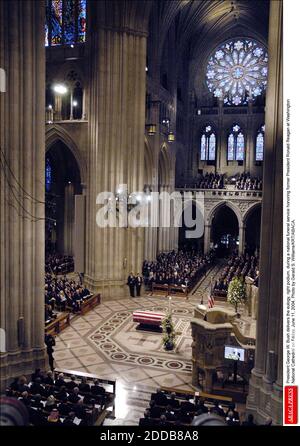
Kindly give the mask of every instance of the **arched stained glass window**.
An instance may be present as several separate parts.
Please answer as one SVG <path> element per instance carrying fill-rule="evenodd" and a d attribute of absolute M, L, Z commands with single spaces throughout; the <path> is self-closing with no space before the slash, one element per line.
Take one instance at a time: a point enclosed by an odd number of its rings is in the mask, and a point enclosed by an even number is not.
<path fill-rule="evenodd" d="M 244 135 L 239 125 L 235 124 L 231 129 L 228 137 L 227 146 L 227 160 L 230 161 L 243 161 L 244 159 L 245 145 L 245 140 Z"/>
<path fill-rule="evenodd" d="M 214 133 L 212 133 L 209 140 L 209 160 L 215 160 L 216 152 L 216 138 Z"/>
<path fill-rule="evenodd" d="M 54 46 L 63 44 L 66 45 L 71 45 L 85 42 L 86 32 L 86 0 L 46 0 L 46 13 L 45 36 L 45 46 Z"/>
<path fill-rule="evenodd" d="M 45 184 L 46 192 L 50 192 L 52 184 L 52 167 L 49 158 L 46 159 L 45 177 Z"/>
<path fill-rule="evenodd" d="M 207 140 L 205 134 L 203 134 L 201 138 L 201 160 L 206 160 L 206 142 Z"/>
<path fill-rule="evenodd" d="M 230 134 L 228 138 L 228 154 L 227 158 L 229 161 L 233 161 L 234 159 L 234 135 L 232 134 Z"/>
<path fill-rule="evenodd" d="M 264 151 L 264 141 L 265 125 L 264 125 L 262 126 L 261 126 L 257 133 L 256 139 L 255 154 L 255 160 L 258 161 L 263 161 Z"/>
<path fill-rule="evenodd" d="M 237 137 L 236 154 L 236 160 L 239 161 L 243 161 L 244 157 L 244 135 L 241 133 L 239 133 Z"/>
<path fill-rule="evenodd" d="M 266 50 L 262 45 L 255 41 L 250 39 L 236 39 L 223 44 L 213 53 L 209 59 L 206 72 L 206 79 L 209 90 L 213 93 L 215 97 L 223 98 L 225 104 L 230 105 L 242 105 L 247 103 L 250 98 L 254 98 L 261 95 L 266 88 L 267 83 L 268 65 L 268 55 Z"/>
<path fill-rule="evenodd" d="M 201 161 L 215 161 L 216 153 L 216 136 L 211 126 L 207 125 L 203 131 L 202 134 L 201 138 L 201 142 L 200 153 Z"/>

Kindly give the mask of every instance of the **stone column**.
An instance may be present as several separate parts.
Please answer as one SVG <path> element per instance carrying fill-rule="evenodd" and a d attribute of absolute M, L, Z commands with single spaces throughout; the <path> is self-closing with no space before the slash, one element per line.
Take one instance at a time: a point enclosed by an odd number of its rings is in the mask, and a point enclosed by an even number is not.
<path fill-rule="evenodd" d="M 239 255 L 242 255 L 244 251 L 245 237 L 245 226 L 239 226 Z"/>
<path fill-rule="evenodd" d="M 204 227 L 204 254 L 206 254 L 210 251 L 211 235 L 211 226 L 210 224 L 206 224 Z"/>
<path fill-rule="evenodd" d="M 0 65 L 6 72 L 6 92 L 0 94 L 0 137 L 1 151 L 0 202 L 1 230 L 0 235 L 1 257 L 1 326 L 6 336 L 6 350 L 1 352 L 1 364 L 0 368 L 1 390 L 7 383 L 8 379 L 19 374 L 30 374 L 37 367 L 45 368 L 44 331 L 44 211 L 45 190 L 44 181 L 45 127 L 44 121 L 45 105 L 45 64 L 44 31 L 45 10 L 42 3 L 31 0 L 20 1 L 16 0 L 5 0 L 0 2 Z"/>
<path fill-rule="evenodd" d="M 73 255 L 74 250 L 73 249 L 73 240 L 74 222 L 75 202 L 74 189 L 74 185 L 70 183 L 65 186 L 64 195 L 64 253 L 68 255 Z"/>
<path fill-rule="evenodd" d="M 282 257 L 282 149 L 283 145 L 282 126 L 282 1 L 270 2 L 269 37 L 269 72 L 266 102 L 266 115 L 265 154 L 263 179 L 264 183 L 262 213 L 260 257 L 260 281 L 257 326 L 255 364 L 249 386 L 249 393 L 247 401 L 247 410 L 253 413 L 258 422 L 263 422 L 268 416 L 272 416 L 274 424 L 282 424 L 282 379 L 278 373 L 279 369 L 282 365 L 282 278 L 283 274 Z M 276 384 L 272 383 L 268 369 L 267 357 L 270 350 L 274 352 L 277 363 L 277 371 Z"/>
<path fill-rule="evenodd" d="M 54 120 L 56 121 L 60 121 L 62 118 L 62 98 L 61 94 L 57 93 L 55 93 L 54 100 Z"/>
<path fill-rule="evenodd" d="M 87 158 L 88 164 L 86 230 L 86 270 L 85 279 L 89 287 L 94 291 L 100 291 L 106 297 L 120 297 L 128 293 L 125 287 L 126 277 L 129 271 L 140 271 L 144 255 L 144 228 L 109 227 L 101 228 L 96 225 L 96 213 L 102 207 L 96 204 L 96 196 L 103 191 L 115 192 L 119 184 L 127 184 L 128 192 L 143 191 L 144 184 L 144 133 L 145 129 L 146 53 L 147 3 L 140 2 L 92 1 L 93 12 L 90 25 L 89 44 L 89 96 L 88 151 Z"/>

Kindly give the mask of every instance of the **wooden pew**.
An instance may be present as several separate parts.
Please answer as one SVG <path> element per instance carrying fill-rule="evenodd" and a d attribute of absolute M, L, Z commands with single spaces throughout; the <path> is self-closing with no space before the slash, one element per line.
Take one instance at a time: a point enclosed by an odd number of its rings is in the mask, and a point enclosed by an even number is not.
<path fill-rule="evenodd" d="M 80 314 L 83 315 L 101 303 L 101 294 L 94 294 L 96 295 L 91 295 L 86 297 L 83 301 L 81 305 Z"/>
<path fill-rule="evenodd" d="M 86 377 L 87 381 L 92 381 L 97 380 L 102 384 L 110 386 L 109 390 L 106 390 L 106 392 L 114 396 L 116 395 L 116 380 L 111 380 L 103 379 L 97 375 L 92 374 L 78 371 L 71 370 L 67 369 L 55 368 L 54 373 L 56 374 L 63 373 L 65 377 L 69 377 L 69 378 L 74 375 L 76 379 L 81 380 L 82 377 Z"/>
<path fill-rule="evenodd" d="M 70 313 L 68 312 L 63 312 L 63 313 L 58 316 L 58 317 L 48 324 L 46 325 L 45 329 L 45 333 L 48 334 L 55 335 L 59 333 L 65 328 L 70 325 Z"/>

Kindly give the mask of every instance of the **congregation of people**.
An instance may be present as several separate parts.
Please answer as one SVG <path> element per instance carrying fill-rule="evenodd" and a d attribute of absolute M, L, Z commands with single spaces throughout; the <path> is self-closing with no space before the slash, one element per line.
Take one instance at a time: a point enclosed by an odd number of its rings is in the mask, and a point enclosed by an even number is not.
<path fill-rule="evenodd" d="M 240 277 L 245 279 L 246 275 L 254 280 L 254 285 L 258 286 L 259 281 L 258 256 L 251 256 L 248 254 L 243 255 L 232 255 L 228 260 L 226 265 L 223 269 L 219 277 L 215 282 L 214 286 L 214 290 L 219 291 L 227 292 L 230 281 L 235 277 Z"/>
<path fill-rule="evenodd" d="M 28 414 L 28 424 L 37 426 L 40 425 L 67 425 L 72 426 L 79 425 L 83 426 L 92 425 L 99 416 L 101 412 L 111 400 L 111 395 L 107 393 L 105 389 L 97 379 L 88 380 L 84 376 L 79 380 L 74 375 L 65 377 L 63 373 L 56 374 L 51 371 L 45 373 L 38 369 L 32 374 L 30 383 L 24 375 L 17 378 L 10 384 L 5 396 L 15 398 L 26 407 Z"/>
<path fill-rule="evenodd" d="M 236 180 L 235 185 L 236 189 L 241 190 L 262 190 L 262 180 L 256 177 L 251 177 L 250 173 L 249 172 L 247 173 L 242 173 Z"/>
<path fill-rule="evenodd" d="M 198 396 L 184 395 L 177 396 L 175 392 L 167 392 L 158 389 L 157 392 L 152 394 L 150 403 L 144 414 L 144 417 L 140 419 L 139 424 L 141 426 L 162 426 L 169 427 L 179 425 L 191 425 L 196 418 L 204 414 L 218 415 L 223 420 L 224 424 L 233 426 L 236 425 L 240 425 L 240 417 L 235 407 L 235 404 L 231 403 L 223 408 L 219 401 L 209 402 Z M 247 425 L 248 420 L 242 423 L 243 425 Z"/>
<path fill-rule="evenodd" d="M 56 275 L 61 274 L 67 274 L 74 271 L 74 260 L 72 256 L 57 254 L 48 254 L 47 256 L 46 254 L 45 268 L 45 272 L 48 273 Z"/>
<path fill-rule="evenodd" d="M 180 250 L 178 251 L 172 251 L 165 253 L 160 253 L 157 257 L 156 261 L 143 261 L 143 270 L 142 268 L 145 283 L 151 290 L 154 284 L 164 284 L 181 286 L 191 288 L 202 275 L 204 275 L 213 261 L 215 255 L 213 251 L 205 255 L 194 251 L 186 251 Z"/>
<path fill-rule="evenodd" d="M 45 278 L 45 320 L 51 320 L 55 314 L 55 310 L 60 311 L 66 311 L 67 307 L 74 313 L 79 312 L 83 301 L 91 295 L 90 291 L 78 281 L 70 279 L 66 276 L 59 277 L 53 276 L 49 273 L 46 273 Z"/>
<path fill-rule="evenodd" d="M 229 177 L 224 174 L 209 172 L 211 173 L 205 172 L 207 173 L 199 175 L 190 181 L 183 183 L 179 186 L 180 188 L 205 189 L 226 189 L 226 187 L 230 185 L 234 186 L 238 190 L 246 190 L 261 191 L 263 187 L 263 182 L 260 178 L 253 176 L 248 172 L 246 172 Z"/>

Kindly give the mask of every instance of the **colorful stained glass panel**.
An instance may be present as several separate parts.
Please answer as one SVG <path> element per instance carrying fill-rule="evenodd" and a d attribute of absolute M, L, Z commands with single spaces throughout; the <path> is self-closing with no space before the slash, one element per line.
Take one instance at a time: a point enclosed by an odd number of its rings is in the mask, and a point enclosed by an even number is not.
<path fill-rule="evenodd" d="M 58 45 L 62 43 L 62 0 L 52 0 L 51 9 L 51 45 Z"/>

